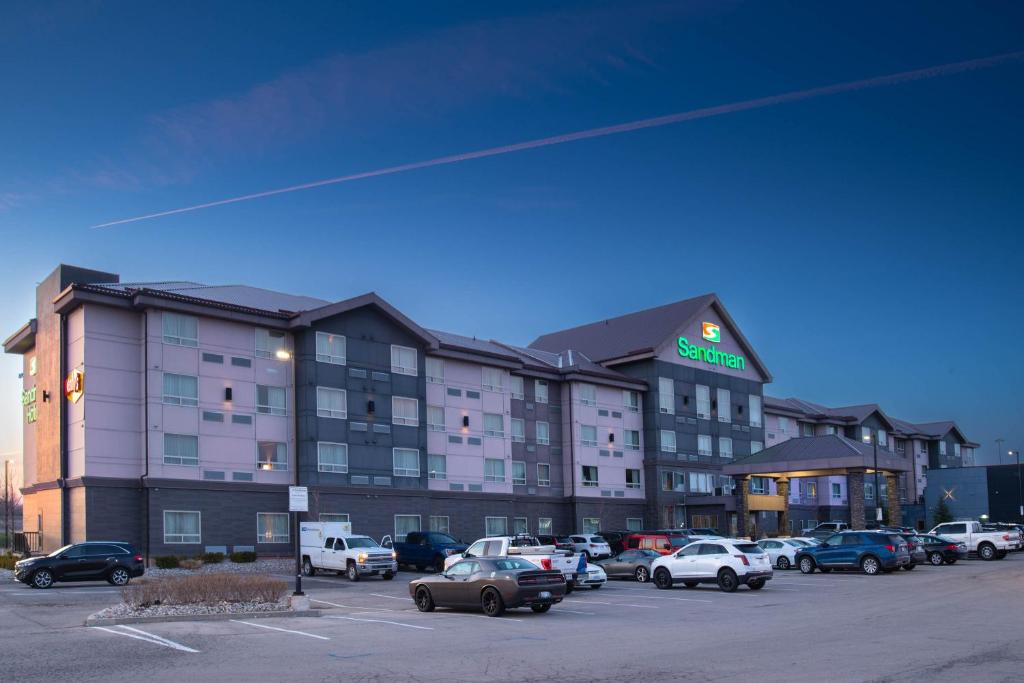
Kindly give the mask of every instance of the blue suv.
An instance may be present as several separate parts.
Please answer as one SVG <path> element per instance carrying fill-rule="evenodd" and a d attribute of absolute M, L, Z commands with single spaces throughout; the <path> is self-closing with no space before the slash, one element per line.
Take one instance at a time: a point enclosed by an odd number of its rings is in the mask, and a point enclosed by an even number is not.
<path fill-rule="evenodd" d="M 900 567 L 911 565 L 911 558 L 906 540 L 899 535 L 873 531 L 847 531 L 832 535 L 819 545 L 800 549 L 795 555 L 795 562 L 803 574 L 809 574 L 818 569 L 825 573 L 835 569 L 858 569 L 869 575 L 874 575 L 883 572 L 888 573 Z"/>

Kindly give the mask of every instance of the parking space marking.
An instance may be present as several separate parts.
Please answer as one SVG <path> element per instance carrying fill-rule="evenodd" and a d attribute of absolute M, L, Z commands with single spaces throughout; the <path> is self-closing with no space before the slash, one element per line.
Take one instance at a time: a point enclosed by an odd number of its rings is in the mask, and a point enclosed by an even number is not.
<path fill-rule="evenodd" d="M 117 635 L 131 638 L 185 652 L 192 653 L 199 653 L 199 651 L 149 633 L 119 624 L 119 628 L 126 629 L 145 635 L 138 635 L 105 627 L 99 626 L 89 628 L 100 630 Z"/>
<path fill-rule="evenodd" d="M 485 619 L 495 623 L 521 623 L 523 619 L 504 616 L 499 618 L 491 617 L 481 614 L 472 614 L 449 611 L 436 611 L 431 614 L 436 615 L 459 617 Z"/>
<path fill-rule="evenodd" d="M 591 616 L 595 616 L 597 613 L 586 612 L 567 609 L 559 607 L 553 610 L 559 612 L 564 612 L 572 614 L 584 615 Z"/>
<path fill-rule="evenodd" d="M 434 630 L 433 627 L 419 626 L 405 623 L 386 620 L 374 619 L 362 619 L 349 616 L 332 615 L 325 618 L 340 620 L 347 620 L 356 622 L 388 624 L 403 627 L 422 630 Z"/>
<path fill-rule="evenodd" d="M 230 621 L 255 627 L 260 628 L 299 635 L 322 640 L 331 640 L 327 637 L 318 635 L 295 630 L 286 629 L 272 626 L 239 620 L 232 620 Z"/>
<path fill-rule="evenodd" d="M 412 602 L 412 597 L 401 597 L 385 595 L 384 594 L 370 593 L 371 596 L 379 597 L 388 599 L 399 600 L 408 602 Z"/>
<path fill-rule="evenodd" d="M 341 604 L 317 599 L 311 599 L 311 602 L 315 602 L 321 604 L 325 604 L 334 607 L 349 609 L 373 609 L 376 611 L 385 611 L 390 612 L 397 611 L 386 608 L 373 608 L 365 606 L 354 606 Z"/>
<path fill-rule="evenodd" d="M 663 600 L 686 601 L 691 602 L 714 603 L 717 601 L 715 600 L 688 598 L 682 598 L 666 596 L 634 596 L 642 599 Z"/>
<path fill-rule="evenodd" d="M 649 605 L 640 605 L 625 603 L 614 603 L 588 600 L 587 603 L 590 604 L 594 604 L 612 606 L 624 606 L 642 608 L 654 609 L 658 609 L 658 607 Z"/>

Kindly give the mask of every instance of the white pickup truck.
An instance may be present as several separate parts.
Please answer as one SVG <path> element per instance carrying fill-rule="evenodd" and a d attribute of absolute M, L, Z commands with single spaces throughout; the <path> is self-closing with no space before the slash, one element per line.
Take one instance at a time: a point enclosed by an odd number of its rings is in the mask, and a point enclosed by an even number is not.
<path fill-rule="evenodd" d="M 1003 559 L 1016 545 L 1016 539 L 1011 537 L 1008 532 L 998 531 L 984 531 L 978 521 L 961 521 L 938 524 L 928 534 L 941 536 L 950 540 L 965 543 L 969 552 L 976 552 L 979 557 L 984 560 Z"/>
<path fill-rule="evenodd" d="M 312 576 L 319 570 L 327 570 L 344 573 L 350 581 L 357 581 L 363 576 L 380 574 L 384 580 L 391 580 L 398 571 L 395 551 L 380 546 L 370 536 L 352 535 L 350 523 L 304 522 L 299 524 L 303 575 Z"/>
<path fill-rule="evenodd" d="M 451 555 L 445 559 L 445 571 L 460 559 L 472 557 L 499 557 L 514 556 L 527 560 L 542 569 L 561 571 L 567 583 L 567 591 L 571 591 L 576 586 L 578 573 L 586 573 L 585 555 L 558 550 L 552 545 L 543 545 L 534 537 L 525 535 L 482 538 L 473 543 L 464 552 Z"/>

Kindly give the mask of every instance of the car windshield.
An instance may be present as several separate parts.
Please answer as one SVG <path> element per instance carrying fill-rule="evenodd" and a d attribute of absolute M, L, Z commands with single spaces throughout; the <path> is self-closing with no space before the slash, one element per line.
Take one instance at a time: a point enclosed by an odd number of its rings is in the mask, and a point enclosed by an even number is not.
<path fill-rule="evenodd" d="M 69 544 L 58 549 L 51 553 L 48 557 L 57 557 L 71 548 L 73 544 Z"/>
<path fill-rule="evenodd" d="M 595 544 L 602 544 L 606 543 L 606 542 L 604 538 L 599 536 L 594 536 L 590 537 L 589 542 Z"/>
<path fill-rule="evenodd" d="M 683 547 L 687 545 L 691 542 L 689 537 L 683 536 L 669 536 L 668 538 L 670 545 L 674 548 Z"/>
<path fill-rule="evenodd" d="M 788 539 L 783 542 L 789 545 L 795 547 L 803 547 L 808 546 L 806 542 L 793 539 Z"/>
<path fill-rule="evenodd" d="M 518 558 L 509 558 L 495 561 L 496 568 L 500 571 L 527 569 L 537 570 L 537 567 L 528 561 Z"/>
<path fill-rule="evenodd" d="M 380 546 L 372 539 L 368 537 L 351 537 L 345 539 L 349 548 L 380 548 Z"/>
<path fill-rule="evenodd" d="M 452 537 L 446 534 L 438 532 L 434 532 L 431 536 L 433 542 L 438 543 L 457 544 L 458 542 Z"/>
<path fill-rule="evenodd" d="M 761 547 L 754 543 L 738 543 L 734 545 L 736 549 L 745 554 L 760 554 L 764 552 Z"/>

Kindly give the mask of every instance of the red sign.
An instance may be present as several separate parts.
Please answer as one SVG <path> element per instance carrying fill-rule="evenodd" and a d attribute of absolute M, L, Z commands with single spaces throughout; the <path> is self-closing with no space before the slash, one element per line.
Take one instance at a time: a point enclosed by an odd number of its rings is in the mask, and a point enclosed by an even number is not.
<path fill-rule="evenodd" d="M 69 373 L 65 380 L 64 389 L 66 398 L 74 403 L 78 402 L 84 393 L 84 372 L 76 369 Z"/>

